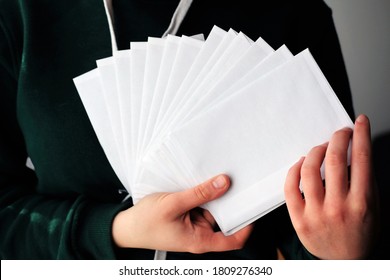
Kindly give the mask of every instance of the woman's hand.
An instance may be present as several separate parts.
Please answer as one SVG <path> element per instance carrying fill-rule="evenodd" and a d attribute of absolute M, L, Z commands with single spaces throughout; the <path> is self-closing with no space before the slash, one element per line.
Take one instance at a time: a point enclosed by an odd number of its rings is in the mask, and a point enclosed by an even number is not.
<path fill-rule="evenodd" d="M 371 250 L 377 234 L 378 204 L 377 193 L 373 177 L 371 158 L 371 144 L 369 120 L 366 116 L 362 115 L 356 119 L 352 142 L 351 167 L 350 181 L 348 177 L 347 156 L 348 147 L 352 133 L 351 129 L 343 129 L 336 132 L 328 144 L 315 147 L 310 151 L 306 158 L 299 161 L 291 168 L 286 179 L 285 190 L 286 202 L 293 225 L 302 243 L 309 252 L 322 259 L 357 259 L 367 257 Z M 325 160 L 325 188 L 320 173 L 320 166 Z M 303 200 L 299 187 L 300 181 L 304 195 Z"/>
<path fill-rule="evenodd" d="M 228 177 L 224 175 L 220 175 L 194 188 L 179 192 L 173 193 L 158 193 L 147 196 L 141 200 L 134 206 L 126 210 L 119 213 L 115 218 L 113 224 L 113 238 L 118 247 L 125 247 L 151 249 L 170 251 L 183 252 L 202 253 L 212 251 L 221 251 L 232 250 L 242 248 L 250 234 L 251 230 L 251 225 L 230 236 L 224 236 L 222 232 L 214 232 L 215 220 L 209 212 L 203 209 L 196 208 L 205 203 L 218 198 L 224 194 L 228 189 L 230 185 L 230 181 Z"/>

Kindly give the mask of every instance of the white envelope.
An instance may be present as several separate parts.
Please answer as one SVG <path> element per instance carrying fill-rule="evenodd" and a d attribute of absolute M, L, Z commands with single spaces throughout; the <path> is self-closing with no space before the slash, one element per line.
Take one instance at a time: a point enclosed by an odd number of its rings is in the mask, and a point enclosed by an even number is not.
<path fill-rule="evenodd" d="M 158 133 L 159 129 L 159 125 L 164 122 L 165 119 L 168 114 L 170 108 L 175 106 L 174 103 L 178 90 L 183 82 L 189 71 L 194 62 L 202 48 L 205 43 L 204 41 L 197 39 L 192 37 L 182 36 L 177 52 L 177 56 L 176 57 L 173 65 L 171 74 L 164 93 L 162 102 L 156 119 L 155 128 L 153 132 L 152 138 L 155 138 Z"/>
<path fill-rule="evenodd" d="M 119 104 L 120 122 L 122 133 L 122 140 L 123 146 L 121 149 L 123 155 L 125 159 L 125 170 L 129 175 L 132 181 L 134 180 L 133 176 L 134 166 L 134 156 L 132 148 L 132 142 L 131 133 L 128 133 L 133 130 L 131 125 L 132 121 L 131 103 L 132 103 L 131 97 L 132 95 L 130 91 L 131 86 L 130 81 L 131 74 L 130 71 L 130 58 L 131 50 L 122 50 L 114 53 L 114 59 L 115 73 L 117 86 L 118 102 Z"/>
<path fill-rule="evenodd" d="M 165 91 L 176 56 L 177 52 L 181 39 L 179 36 L 168 35 L 165 42 L 160 65 L 159 66 L 158 76 L 156 82 L 152 99 L 149 105 L 149 114 L 147 118 L 145 126 L 145 130 L 142 144 L 141 148 L 142 152 L 149 143 L 151 139 L 158 114 Z"/>
<path fill-rule="evenodd" d="M 100 144 L 103 148 L 108 160 L 122 184 L 123 184 L 130 194 L 131 194 L 129 179 L 126 172 L 124 171 L 124 167 L 120 157 L 120 152 L 113 136 L 114 133 L 111 124 L 102 88 L 101 88 L 99 72 L 96 68 L 90 71 L 73 79 L 75 85 L 92 125 Z"/>
<path fill-rule="evenodd" d="M 113 134 L 117 147 L 118 151 L 123 151 L 124 147 L 121 121 L 121 117 L 119 101 L 117 84 L 117 80 L 115 70 L 115 62 L 114 57 L 110 57 L 102 59 L 96 61 L 97 65 L 97 70 L 99 74 L 101 86 L 103 93 L 108 114 L 111 125 L 112 126 Z M 119 155 L 123 166 L 125 168 L 126 160 L 124 153 L 120 152 Z"/>
<path fill-rule="evenodd" d="M 252 45 L 253 41 L 241 32 L 233 38 L 223 52 L 214 53 L 197 78 L 196 82 L 194 82 L 188 93 L 186 93 L 187 98 L 182 104 L 175 118 L 174 122 L 183 123 L 189 119 L 188 115 L 192 112 L 192 107 L 197 104 L 198 100 L 202 98 L 215 83 L 221 77 L 233 66 Z"/>
<path fill-rule="evenodd" d="M 160 66 L 166 40 L 161 38 L 149 37 L 147 44 L 145 65 L 142 96 L 140 106 L 141 106 L 140 115 L 138 135 L 137 145 L 138 155 L 142 155 L 143 149 L 143 144 L 145 135 L 145 131 L 155 88 L 159 74 Z"/>
<path fill-rule="evenodd" d="M 288 169 L 314 146 L 328 141 L 334 131 L 344 127 L 354 127 L 352 122 L 308 50 L 302 52 L 294 57 L 285 45 L 274 51 L 261 37 L 254 42 L 243 33 L 238 33 L 232 29 L 227 32 L 215 25 L 206 40 L 200 41 L 194 38 L 169 36 L 164 39 L 149 37 L 147 42 L 131 42 L 129 50 L 116 52 L 113 57 L 97 60 L 97 68 L 75 78 L 74 82 L 98 139 L 113 169 L 136 203 L 146 195 L 157 192 L 172 192 L 190 188 L 220 173 L 225 173 L 232 178 L 232 187 L 223 197 L 202 206 L 211 212 L 224 234 L 228 235 L 233 233 L 284 203 L 283 185 Z"/>
<path fill-rule="evenodd" d="M 177 54 L 182 38 L 177 36 L 169 35 L 165 38 L 163 51 L 157 79 L 149 110 L 149 115 L 147 118 L 143 140 L 140 150 L 144 151 L 151 141 L 153 133 L 157 120 L 158 115 L 161 109 L 162 104 L 162 100 L 164 99 L 167 86 L 168 82 L 170 78 L 172 69 L 174 65 L 178 67 L 178 62 L 176 59 Z M 194 36 L 198 40 L 203 38 L 203 35 L 199 34 Z"/>
<path fill-rule="evenodd" d="M 213 88 L 212 91 L 220 90 L 221 92 L 216 99 L 210 102 L 208 106 L 203 110 L 205 111 L 216 105 L 224 99 L 231 96 L 231 95 L 245 87 L 247 85 L 258 79 L 272 70 L 286 62 L 294 56 L 292 54 L 285 45 L 283 45 L 278 49 L 263 60 L 262 60 L 252 69 L 241 78 L 239 79 L 234 79 L 234 83 L 226 90 L 218 88 L 225 85 L 218 84 L 217 87 Z M 211 92 L 210 94 L 216 94 Z"/>
<path fill-rule="evenodd" d="M 229 174 L 233 183 L 231 189 L 222 197 L 203 206 L 213 214 L 224 235 L 232 234 L 246 225 L 284 203 L 283 186 L 287 171 L 300 157 L 304 155 L 314 146 L 328 141 L 333 132 L 344 127 L 352 127 L 354 125 L 307 49 L 291 60 L 243 88 L 208 111 L 171 134 L 160 147 L 155 147 L 145 159 L 143 167 L 163 178 L 187 177 L 188 182 L 179 182 L 188 187 L 194 186 L 220 173 Z M 164 174 L 157 174 L 164 164 Z M 153 180 L 154 188 L 158 188 L 157 180 Z M 167 170 L 168 166 L 173 166 L 172 170 Z"/>
<path fill-rule="evenodd" d="M 181 119 L 180 123 L 184 123 L 200 114 L 207 109 L 207 107 L 222 95 L 224 91 L 255 67 L 255 66 L 259 64 L 268 56 L 275 51 L 260 37 L 253 45 L 250 41 L 246 44 L 244 37 L 243 46 L 237 49 L 236 53 L 238 58 L 237 62 L 230 58 L 226 61 L 234 65 L 222 65 L 216 76 L 210 75 L 207 77 L 208 81 L 208 86 L 203 82 L 201 87 L 198 88 L 196 93 L 192 96 L 198 96 L 186 113 L 186 117 Z"/>
<path fill-rule="evenodd" d="M 138 149 L 138 144 L 140 125 L 141 107 L 144 77 L 146 56 L 146 52 L 147 42 L 132 42 L 130 45 L 131 52 L 130 57 L 130 72 L 131 74 L 130 81 L 131 107 L 131 118 L 132 120 L 131 125 L 132 131 L 128 130 L 126 133 L 132 140 L 132 145 L 131 145 L 134 157 L 135 162 L 139 156 Z"/>
<path fill-rule="evenodd" d="M 216 26 L 215 25 L 207 38 L 204 45 L 185 78 L 177 92 L 171 106 L 168 109 L 167 116 L 164 120 L 163 124 L 156 129 L 161 132 L 171 121 L 171 119 L 175 119 L 184 105 L 190 97 L 193 91 L 208 73 L 220 56 L 229 46 L 232 40 L 237 36 L 237 32 L 231 29 L 227 32 Z"/>

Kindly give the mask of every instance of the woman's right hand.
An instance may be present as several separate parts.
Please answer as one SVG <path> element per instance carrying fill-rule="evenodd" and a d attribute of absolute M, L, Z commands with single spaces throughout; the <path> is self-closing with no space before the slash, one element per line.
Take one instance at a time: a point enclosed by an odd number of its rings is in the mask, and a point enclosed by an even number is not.
<path fill-rule="evenodd" d="M 215 221 L 211 214 L 206 210 L 198 208 L 202 204 L 216 199 L 223 195 L 228 189 L 230 185 L 230 181 L 227 175 L 219 175 L 193 188 L 181 192 L 165 193 L 157 193 L 149 195 L 140 200 L 137 204 L 130 208 L 119 213 L 115 218 L 113 223 L 112 232 L 114 241 L 118 247 L 139 248 L 180 252 L 203 253 L 213 251 L 224 251 L 238 249 L 242 248 L 249 236 L 252 230 L 252 226 L 248 226 L 230 236 L 226 236 L 220 231 L 214 232 Z"/>

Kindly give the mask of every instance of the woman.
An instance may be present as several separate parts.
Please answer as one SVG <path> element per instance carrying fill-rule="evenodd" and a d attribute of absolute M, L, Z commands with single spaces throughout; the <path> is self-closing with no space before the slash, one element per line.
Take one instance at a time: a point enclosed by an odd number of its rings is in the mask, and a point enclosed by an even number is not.
<path fill-rule="evenodd" d="M 362 178 L 352 171 L 351 185 L 358 186 L 350 189 L 346 177 L 346 164 L 343 160 L 352 131 L 337 132 L 328 145 L 314 148 L 307 158 L 293 166 L 286 181 L 286 198 L 295 231 L 285 206 L 281 207 L 231 237 L 213 231 L 214 221 L 209 213 L 192 210 L 204 202 L 220 197 L 230 187 L 227 176 L 219 176 L 193 189 L 181 193 L 159 194 L 147 197 L 134 207 L 130 201 L 121 203 L 126 194 L 108 162 L 98 142 L 72 81 L 77 76 L 95 67 L 95 60 L 112 55 L 113 48 L 126 49 L 130 41 L 145 41 L 148 36 L 161 36 L 167 32 L 179 35 L 208 34 L 214 24 L 226 30 L 231 27 L 243 32 L 252 38 L 262 37 L 275 49 L 285 43 L 293 53 L 309 48 L 349 114 L 354 119 L 351 95 L 340 48 L 329 9 L 321 0 L 275 1 L 202 1 L 161 0 L 157 1 L 129 0 L 100 1 L 27 1 L 1 0 L 0 5 L 0 79 L 1 97 L 0 187 L 1 255 L 3 259 L 114 259 L 119 258 L 136 259 L 153 258 L 155 250 L 168 250 L 167 259 L 199 258 L 204 259 L 272 259 L 277 257 L 277 248 L 288 258 L 363 258 L 368 256 L 375 231 L 375 190 L 371 181 L 369 130 L 368 120 L 363 116 L 357 122 L 354 139 L 355 155 L 366 155 L 366 165 L 351 164 L 355 170 L 361 169 Z M 325 178 L 335 186 L 344 186 L 343 198 L 353 189 L 364 194 L 350 199 L 337 199 L 329 204 L 318 181 L 319 164 L 326 154 L 331 165 L 338 167 Z M 296 190 L 300 175 L 305 183 L 305 200 L 300 200 Z M 321 244 L 333 244 L 335 240 L 343 241 L 342 245 L 326 246 L 322 249 Z M 26 166 L 26 158 L 31 158 L 35 171 Z M 329 229 L 328 234 L 324 234 L 323 228 Z"/>

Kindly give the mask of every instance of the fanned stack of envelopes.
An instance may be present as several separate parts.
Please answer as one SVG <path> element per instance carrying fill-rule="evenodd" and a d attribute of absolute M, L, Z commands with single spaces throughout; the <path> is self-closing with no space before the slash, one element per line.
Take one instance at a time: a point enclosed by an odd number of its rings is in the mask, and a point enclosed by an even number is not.
<path fill-rule="evenodd" d="M 283 187 L 288 169 L 314 146 L 328 141 L 333 132 L 344 127 L 353 128 L 353 124 L 318 66 L 308 50 L 293 56 L 285 45 L 274 51 L 261 37 L 254 41 L 241 32 L 227 31 L 215 26 L 205 40 L 202 35 L 159 38 L 149 37 L 147 42 L 131 42 L 129 50 L 118 51 L 112 56 L 97 61 L 97 68 L 75 78 L 74 82 L 98 138 L 113 169 L 136 203 L 144 196 L 155 192 L 178 191 L 192 187 L 216 175 L 223 173 L 231 176 L 232 186 L 224 196 L 202 206 L 211 212 L 224 234 L 229 235 L 264 215 L 284 203 Z"/>

